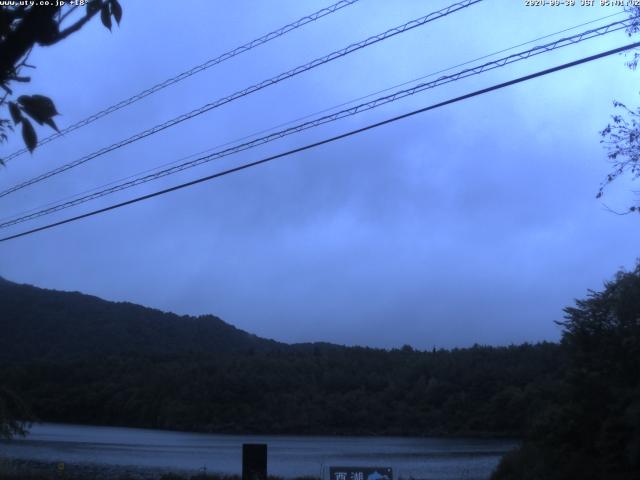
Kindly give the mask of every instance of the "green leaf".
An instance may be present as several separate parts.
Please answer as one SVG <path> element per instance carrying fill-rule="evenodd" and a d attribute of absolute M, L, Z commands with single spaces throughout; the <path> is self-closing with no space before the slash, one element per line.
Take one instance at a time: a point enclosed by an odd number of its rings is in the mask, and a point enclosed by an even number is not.
<path fill-rule="evenodd" d="M 111 12 L 118 25 L 119 25 L 122 17 L 122 8 L 118 1 L 119 0 L 110 0 L 111 8 Z"/>
<path fill-rule="evenodd" d="M 109 4 L 105 3 L 101 8 L 101 20 L 104 26 L 110 30 L 112 26 L 111 19 L 110 15 Z"/>
<path fill-rule="evenodd" d="M 11 116 L 13 120 L 16 125 L 22 120 L 22 114 L 18 105 L 13 102 L 8 102 L 9 109 Z"/>
<path fill-rule="evenodd" d="M 24 118 L 22 122 L 23 126 L 22 127 L 22 134 L 25 144 L 30 152 L 33 152 L 37 144 L 37 136 L 35 131 L 31 123 L 28 119 Z"/>
<path fill-rule="evenodd" d="M 56 108 L 52 100 L 46 96 L 36 95 L 28 96 L 24 95 L 18 98 L 18 101 L 26 113 L 30 116 L 39 124 L 47 123 L 53 116 L 58 115 Z"/>

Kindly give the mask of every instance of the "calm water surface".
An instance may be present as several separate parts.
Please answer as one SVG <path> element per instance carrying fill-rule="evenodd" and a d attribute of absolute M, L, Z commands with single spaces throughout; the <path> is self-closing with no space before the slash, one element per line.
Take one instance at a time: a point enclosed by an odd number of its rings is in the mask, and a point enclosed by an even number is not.
<path fill-rule="evenodd" d="M 241 473 L 241 447 L 243 443 L 266 443 L 268 447 L 268 464 L 269 474 L 287 477 L 307 475 L 327 477 L 329 466 L 392 466 L 396 477 L 436 480 L 462 479 L 466 480 L 487 479 L 503 454 L 515 446 L 516 442 L 508 440 L 374 437 L 232 435 L 202 434 L 139 429 L 49 424 L 36 424 L 26 438 L 0 444 L 0 456 L 45 461 L 76 463 L 94 463 L 116 465 L 130 465 L 194 470 L 206 467 L 208 472 Z"/>

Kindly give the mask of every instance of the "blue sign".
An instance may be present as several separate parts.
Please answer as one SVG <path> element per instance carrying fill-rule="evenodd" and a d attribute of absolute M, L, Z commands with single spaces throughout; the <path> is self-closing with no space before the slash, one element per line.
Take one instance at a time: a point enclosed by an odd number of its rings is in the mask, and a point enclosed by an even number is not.
<path fill-rule="evenodd" d="M 393 475 L 392 468 L 388 467 L 330 467 L 329 474 L 330 480 L 393 480 Z"/>

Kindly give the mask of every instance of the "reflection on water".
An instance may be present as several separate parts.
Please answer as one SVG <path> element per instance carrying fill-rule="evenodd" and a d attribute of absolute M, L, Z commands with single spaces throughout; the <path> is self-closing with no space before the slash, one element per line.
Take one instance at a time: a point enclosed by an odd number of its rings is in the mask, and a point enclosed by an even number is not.
<path fill-rule="evenodd" d="M 45 461 L 76 463 L 84 462 L 117 465 L 131 465 L 195 470 L 204 467 L 210 472 L 241 473 L 241 447 L 243 443 L 266 443 L 268 447 L 268 464 L 269 474 L 288 477 L 307 475 L 315 476 L 326 475 L 330 465 L 393 466 L 395 477 L 419 479 L 486 479 L 504 453 L 517 444 L 512 440 L 374 437 L 284 436 L 252 435 L 219 435 L 137 429 L 50 424 L 37 424 L 25 439 L 0 444 L 0 454 L 7 457 Z"/>

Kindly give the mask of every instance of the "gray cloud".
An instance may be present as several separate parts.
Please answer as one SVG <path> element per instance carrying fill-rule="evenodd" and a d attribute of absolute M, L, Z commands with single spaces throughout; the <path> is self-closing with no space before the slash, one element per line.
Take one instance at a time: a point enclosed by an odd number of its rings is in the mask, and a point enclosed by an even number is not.
<path fill-rule="evenodd" d="M 633 78 L 620 56 L 439 110 L 184 191 L 0 246 L 0 275 L 50 288 L 78 290 L 116 300 L 127 300 L 181 313 L 212 313 L 256 334 L 287 341 L 325 341 L 390 347 L 408 343 L 421 348 L 557 339 L 562 308 L 612 275 L 619 266 L 631 266 L 638 254 L 632 240 L 638 231 L 637 218 L 611 216 L 593 196 L 608 167 L 596 133 L 607 121 L 613 98 L 637 102 Z M 489 2 L 234 103 L 70 172 L 42 185 L 1 200 L 2 216 L 110 181 L 508 45 L 610 13 L 608 9 L 575 9 L 571 12 L 531 11 L 510 2 Z M 252 8 L 193 1 L 189 6 L 168 1 L 153 12 L 134 2 L 126 8 L 122 27 L 110 34 L 96 23 L 58 47 L 34 52 L 38 70 L 28 91 L 50 94 L 64 113 L 59 123 L 66 124 L 318 7 L 302 2 L 252 2 Z M 393 3 L 365 0 L 361 4 L 152 97 L 13 163 L 0 174 L 3 186 L 37 174 L 135 132 L 370 34 L 427 12 L 422 2 Z M 434 91 L 222 161 L 91 205 L 87 209 L 291 148 L 483 86 L 623 43 L 625 36 L 599 40 Z M 614 205 L 625 205 L 628 184 L 621 184 L 606 197 Z"/>

